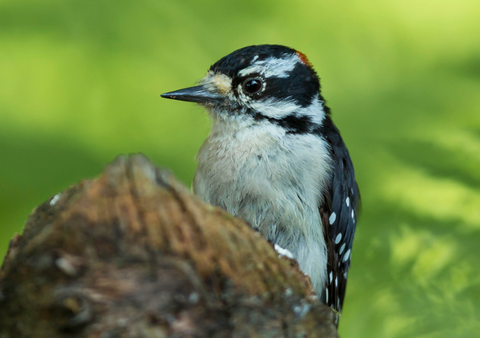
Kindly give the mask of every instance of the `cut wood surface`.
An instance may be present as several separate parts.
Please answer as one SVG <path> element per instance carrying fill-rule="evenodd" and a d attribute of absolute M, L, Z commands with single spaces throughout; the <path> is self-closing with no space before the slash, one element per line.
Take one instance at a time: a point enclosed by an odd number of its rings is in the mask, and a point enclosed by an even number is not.
<path fill-rule="evenodd" d="M 332 311 L 314 297 L 309 280 L 292 260 L 279 255 L 263 237 L 244 222 L 215 207 L 205 204 L 192 194 L 167 171 L 158 169 L 143 155 L 119 156 L 96 180 L 85 180 L 40 205 L 28 219 L 23 234 L 14 237 L 0 272 L 0 338 L 45 337 L 95 337 L 102 338 L 133 337 L 138 338 L 187 337 L 337 337 Z"/>

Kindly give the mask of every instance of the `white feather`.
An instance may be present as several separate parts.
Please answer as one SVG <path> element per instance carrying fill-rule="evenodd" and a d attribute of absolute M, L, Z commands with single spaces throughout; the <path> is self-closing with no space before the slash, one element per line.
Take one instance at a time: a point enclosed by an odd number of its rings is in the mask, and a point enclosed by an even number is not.
<path fill-rule="evenodd" d="M 315 290 L 321 297 L 326 278 L 327 252 L 320 215 L 318 209 L 322 198 L 321 194 L 327 182 L 331 165 L 326 143 L 320 136 L 309 134 L 287 134 L 284 128 L 265 121 L 260 123 L 248 115 L 234 115 L 217 112 L 214 116 L 211 133 L 197 154 L 198 166 L 194 180 L 194 192 L 207 202 L 222 207 L 234 215 L 245 220 L 260 231 L 267 239 L 291 252 L 304 272 L 309 275 Z M 323 118 L 323 109 L 316 112 L 317 118 Z"/>
<path fill-rule="evenodd" d="M 313 123 L 320 125 L 325 115 L 323 108 L 323 102 L 319 99 L 317 94 L 313 99 L 311 104 L 306 107 L 302 107 L 296 104 L 292 101 L 288 101 L 271 98 L 264 100 L 253 101 L 246 104 L 253 109 L 260 112 L 264 115 L 273 118 L 280 119 L 288 116 L 294 114 L 301 116 L 308 116 Z M 240 96 L 241 100 L 243 98 L 241 94 Z"/>
<path fill-rule="evenodd" d="M 266 77 L 274 77 L 285 78 L 289 76 L 289 72 L 293 70 L 297 63 L 301 62 L 297 55 L 293 54 L 287 58 L 275 58 L 271 57 L 264 60 L 257 61 L 253 62 L 251 66 L 241 70 L 237 75 L 243 76 L 247 76 L 253 74 L 258 74 L 262 75 Z"/>

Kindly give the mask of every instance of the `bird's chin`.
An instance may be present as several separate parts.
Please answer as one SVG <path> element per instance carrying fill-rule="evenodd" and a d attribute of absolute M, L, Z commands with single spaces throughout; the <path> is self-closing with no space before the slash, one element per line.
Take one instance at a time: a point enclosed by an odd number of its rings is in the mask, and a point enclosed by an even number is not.
<path fill-rule="evenodd" d="M 212 120 L 220 122 L 231 123 L 240 123 L 241 125 L 248 124 L 252 124 L 254 121 L 253 117 L 247 113 L 247 108 L 240 106 L 237 104 L 232 104 L 232 101 L 226 100 L 222 102 L 208 102 L 196 103 L 205 109 Z"/>
<path fill-rule="evenodd" d="M 229 111 L 230 107 L 229 105 L 215 102 L 203 102 L 197 104 L 202 107 L 211 115 L 228 115 L 230 110 Z"/>
<path fill-rule="evenodd" d="M 223 107 L 223 110 L 220 106 L 220 105 L 213 103 L 198 103 L 199 106 L 205 109 L 205 110 L 212 119 L 216 119 L 218 117 L 227 113 Z"/>

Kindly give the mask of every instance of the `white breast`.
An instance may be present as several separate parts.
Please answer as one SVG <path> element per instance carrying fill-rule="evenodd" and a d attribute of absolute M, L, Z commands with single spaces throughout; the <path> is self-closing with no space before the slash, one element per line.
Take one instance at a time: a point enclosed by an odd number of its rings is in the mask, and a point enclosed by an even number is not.
<path fill-rule="evenodd" d="M 300 135 L 286 134 L 284 129 L 269 123 L 245 127 L 241 123 L 221 119 L 214 119 L 211 133 L 197 155 L 198 165 L 194 180 L 194 192 L 207 202 L 225 209 L 234 215 L 243 219 L 256 228 L 270 241 L 292 252 L 299 263 L 301 269 L 310 276 L 315 289 L 320 297 L 324 287 L 327 258 L 323 229 L 318 208 L 322 200 L 321 194 L 329 176 L 330 164 L 326 142 L 318 136 L 306 134 Z"/>

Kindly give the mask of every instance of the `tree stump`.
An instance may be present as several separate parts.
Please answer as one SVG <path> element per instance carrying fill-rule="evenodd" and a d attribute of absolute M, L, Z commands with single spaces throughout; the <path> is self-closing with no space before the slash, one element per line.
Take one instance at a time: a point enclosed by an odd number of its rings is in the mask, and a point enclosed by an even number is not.
<path fill-rule="evenodd" d="M 167 171 L 158 169 L 142 155 L 118 157 L 96 180 L 85 180 L 40 205 L 29 218 L 22 235 L 14 236 L 0 272 L 0 338 L 45 337 L 91 337 L 102 338 L 133 337 L 138 338 L 191 337 L 337 337 L 331 309 L 321 304 L 313 294 L 309 280 L 292 260 L 278 254 L 264 238 L 244 222 L 215 207 L 205 204 L 192 194 Z"/>

